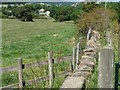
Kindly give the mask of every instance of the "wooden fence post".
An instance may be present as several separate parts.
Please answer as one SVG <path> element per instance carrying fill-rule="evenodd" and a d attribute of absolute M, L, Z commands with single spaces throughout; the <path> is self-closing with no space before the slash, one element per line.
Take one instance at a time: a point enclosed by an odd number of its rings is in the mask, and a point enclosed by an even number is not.
<path fill-rule="evenodd" d="M 71 58 L 70 60 L 70 69 L 72 73 L 73 71 L 73 63 Z"/>
<path fill-rule="evenodd" d="M 98 88 L 112 88 L 113 83 L 112 79 L 113 80 L 112 76 L 113 78 L 113 65 L 114 53 L 112 48 L 104 48 L 100 50 L 99 54 L 99 58 L 98 71 L 99 75 L 98 73 L 99 77 L 98 75 Z"/>
<path fill-rule="evenodd" d="M 48 58 L 49 70 L 49 88 L 52 88 L 53 80 L 53 74 L 52 61 L 52 53 L 50 52 L 48 52 Z"/>
<path fill-rule="evenodd" d="M 75 66 L 75 59 L 76 53 L 75 55 L 76 49 L 77 48 L 73 47 L 73 54 L 72 58 L 73 56 L 72 61 L 72 67 L 74 70 Z"/>
<path fill-rule="evenodd" d="M 110 36 L 111 32 L 107 30 L 106 34 L 106 38 L 108 45 L 108 46 L 112 46 L 111 34 Z"/>
<path fill-rule="evenodd" d="M 87 40 L 90 40 L 92 30 L 89 26 L 89 29 L 87 35 Z"/>
<path fill-rule="evenodd" d="M 77 47 L 76 58 L 76 69 L 79 69 L 79 53 L 80 47 L 80 43 L 77 43 Z"/>
<path fill-rule="evenodd" d="M 22 58 L 18 58 L 18 69 L 19 81 L 19 88 L 23 88 L 23 76 L 22 63 Z"/>

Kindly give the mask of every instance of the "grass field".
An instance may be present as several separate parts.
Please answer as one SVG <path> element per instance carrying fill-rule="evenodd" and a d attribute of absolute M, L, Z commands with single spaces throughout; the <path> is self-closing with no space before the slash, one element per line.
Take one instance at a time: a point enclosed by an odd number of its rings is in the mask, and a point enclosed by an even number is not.
<path fill-rule="evenodd" d="M 72 23 L 74 22 L 61 22 L 63 23 L 58 22 L 54 22 L 54 20 L 50 19 L 49 20 L 43 19 L 39 19 L 33 20 L 36 22 L 22 22 L 18 20 L 12 19 L 3 19 L 2 22 L 3 22 L 2 33 L 2 57 L 3 67 L 16 66 L 17 66 L 17 59 L 20 57 L 24 58 L 23 59 L 23 63 L 26 63 L 35 62 L 43 60 L 47 60 L 47 53 L 52 50 L 55 53 L 54 56 L 55 57 L 59 56 L 57 54 L 60 50 L 62 54 L 62 56 L 67 56 L 71 54 L 72 54 L 72 48 L 75 43 L 75 38 L 77 31 L 77 27 Z M 49 75 L 48 74 L 48 66 L 46 66 L 39 68 L 40 67 L 32 68 L 24 70 L 24 78 L 25 82 L 27 80 L 45 76 Z M 16 83 L 18 82 L 18 72 L 14 71 L 16 72 L 13 72 L 3 73 L 2 78 L 2 86 L 4 86 Z M 64 71 L 67 69 L 69 69 L 69 63 L 64 63 L 64 62 L 55 65 L 55 69 L 54 71 L 55 73 L 59 73 Z M 63 82 L 65 77 L 63 75 L 62 77 L 56 78 L 54 82 L 55 82 L 53 87 L 59 88 L 62 83 Z M 36 85 L 30 86 L 29 85 L 25 87 L 48 87 L 48 83 L 47 82 L 43 82 Z M 34 72 L 30 71 L 33 70 Z M 36 74 L 37 76 L 37 77 L 35 76 Z"/>
<path fill-rule="evenodd" d="M 62 51 L 62 55 L 67 55 L 71 54 L 72 48 L 72 47 L 74 44 L 75 36 L 77 31 L 77 27 L 71 22 L 66 22 L 68 23 L 62 22 L 64 23 L 56 22 L 52 21 L 54 20 L 39 19 L 33 20 L 36 22 L 22 22 L 18 20 L 12 19 L 3 19 L 2 35 L 2 45 L 3 43 L 2 55 L 3 67 L 10 66 L 15 66 L 17 63 L 17 59 L 18 57 L 22 57 L 24 59 L 24 63 L 32 62 L 36 60 L 37 59 L 42 60 L 47 58 L 47 52 L 53 49 L 54 52 L 59 51 L 60 48 Z"/>

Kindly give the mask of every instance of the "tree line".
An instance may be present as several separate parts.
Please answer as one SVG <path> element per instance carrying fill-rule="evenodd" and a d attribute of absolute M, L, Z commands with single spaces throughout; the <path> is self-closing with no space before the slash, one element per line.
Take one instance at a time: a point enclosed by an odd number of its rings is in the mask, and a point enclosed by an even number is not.
<path fill-rule="evenodd" d="M 40 15 L 39 14 L 38 10 L 42 9 L 42 8 L 46 10 L 46 11 L 50 11 L 50 16 L 55 19 L 55 20 L 60 22 L 64 21 L 68 21 L 72 20 L 75 21 L 83 15 L 83 13 L 88 12 L 88 13 L 92 11 L 93 11 L 93 9 L 97 7 L 101 7 L 103 8 L 105 7 L 105 3 L 103 2 L 99 4 L 97 4 L 94 2 L 88 3 L 86 4 L 82 2 L 80 4 L 79 2 L 76 6 L 66 5 L 59 5 L 61 6 L 53 5 L 49 5 L 51 6 L 44 4 L 46 5 L 37 4 L 33 4 L 35 3 L 28 4 L 21 6 L 16 5 L 16 4 L 13 6 L 12 7 L 9 3 L 7 7 L 2 7 L 2 11 L 1 18 L 16 18 L 21 20 L 22 21 L 33 21 L 33 19 L 46 18 Z M 119 11 L 118 6 L 117 8 L 118 4 L 119 3 L 114 3 L 111 2 L 107 3 L 107 9 L 112 9 L 118 13 L 118 15 L 120 15 L 118 11 Z M 118 18 L 119 20 L 119 17 Z"/>
<path fill-rule="evenodd" d="M 57 21 L 61 21 L 59 22 L 66 21 L 73 20 L 75 21 L 78 17 L 82 11 L 82 4 L 78 4 L 76 7 L 69 5 L 63 5 L 59 6 L 55 5 L 47 6 L 49 5 L 34 4 L 29 4 L 21 6 L 16 6 L 18 5 L 11 6 L 10 4 L 6 7 L 2 7 L 2 16 L 0 17 L 5 18 L 17 18 L 21 20 L 22 21 L 32 21 L 34 19 L 38 19 L 42 17 L 41 14 L 40 16 L 38 11 L 41 9 L 45 9 L 46 11 L 50 11 L 50 16 L 56 20 Z M 12 16 L 14 17 L 11 17 Z"/>

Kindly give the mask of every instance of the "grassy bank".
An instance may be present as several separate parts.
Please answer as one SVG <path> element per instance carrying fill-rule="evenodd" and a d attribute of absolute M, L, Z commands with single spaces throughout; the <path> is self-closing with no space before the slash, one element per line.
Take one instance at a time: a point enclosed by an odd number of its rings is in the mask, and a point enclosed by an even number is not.
<path fill-rule="evenodd" d="M 9 66 L 13 66 L 17 65 L 17 59 L 18 57 L 22 57 L 24 59 L 24 63 L 32 62 L 36 60 L 36 59 L 40 60 L 48 58 L 47 57 L 47 52 L 51 50 L 52 50 L 55 52 L 61 50 L 63 57 L 64 55 L 68 55 L 71 53 L 72 47 L 74 44 L 75 36 L 77 29 L 77 28 L 72 22 L 68 23 L 62 22 L 64 23 L 56 22 L 52 21 L 54 20 L 39 19 L 33 20 L 36 22 L 22 22 L 17 20 L 11 19 L 3 19 L 3 30 L 2 35 L 3 35 L 2 39 L 3 39 L 2 43 L 3 43 L 2 55 L 3 59 L 2 58 L 3 63 L 3 67 Z"/>
<path fill-rule="evenodd" d="M 17 59 L 18 57 L 22 57 L 23 59 L 23 63 L 38 62 L 38 61 L 47 60 L 47 57 L 48 51 L 52 50 L 54 53 L 54 57 L 58 57 L 59 52 L 61 52 L 62 57 L 70 55 L 72 52 L 72 48 L 75 43 L 75 38 L 77 31 L 77 27 L 72 23 L 74 22 L 61 22 L 63 23 L 57 22 L 53 22 L 55 21 L 51 19 L 49 20 L 43 19 L 39 19 L 33 20 L 36 22 L 22 22 L 18 20 L 12 19 L 3 19 L 2 43 L 3 43 L 2 50 L 2 57 L 3 67 L 14 66 L 18 65 L 17 64 Z M 47 66 L 32 68 L 24 70 L 23 74 L 24 78 L 25 81 L 36 78 L 46 76 L 48 75 L 48 66 L 46 65 Z M 7 86 L 5 85 L 13 84 L 18 82 L 18 72 L 9 72 L 7 73 L 3 73 L 2 78 L 2 86 Z M 65 62 L 61 63 L 59 63 L 55 65 L 54 66 L 54 71 L 56 74 L 64 71 L 67 69 L 69 69 L 69 63 Z M 54 81 L 54 83 L 53 87 L 59 88 L 64 80 L 65 77 L 63 76 L 58 78 L 57 77 Z M 30 85 L 26 85 L 27 88 L 34 87 L 34 88 L 41 87 L 41 88 L 48 87 L 48 82 L 42 82 L 31 86 Z"/>

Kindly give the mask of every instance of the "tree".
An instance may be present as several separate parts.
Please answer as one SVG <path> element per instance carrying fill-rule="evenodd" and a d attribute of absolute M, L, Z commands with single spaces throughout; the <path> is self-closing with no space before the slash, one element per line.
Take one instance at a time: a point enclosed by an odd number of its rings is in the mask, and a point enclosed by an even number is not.
<path fill-rule="evenodd" d="M 87 2 L 87 3 L 83 5 L 83 9 L 85 12 L 89 12 L 94 11 L 92 10 L 98 6 L 95 2 Z"/>
<path fill-rule="evenodd" d="M 31 7 L 27 6 L 23 6 L 21 7 L 17 7 L 15 10 L 15 14 L 16 18 L 20 19 L 22 21 L 33 21 L 33 18 L 31 12 Z"/>
<path fill-rule="evenodd" d="M 60 22 L 64 21 L 68 21 L 73 20 L 75 21 L 78 17 L 82 11 L 82 7 L 80 6 L 83 6 L 79 4 L 77 7 L 67 6 L 60 6 L 58 7 L 54 5 L 50 7 L 51 15 L 49 15 L 57 21 L 61 21 Z"/>
<path fill-rule="evenodd" d="M 100 31 L 101 32 L 106 32 L 107 28 L 109 30 L 113 29 L 112 30 L 117 30 L 113 28 L 115 28 L 116 27 L 112 25 L 118 25 L 113 23 L 115 20 L 116 22 L 116 18 L 115 18 L 117 14 L 116 13 L 112 11 L 107 9 L 106 11 L 104 8 L 94 8 L 96 9 L 92 9 L 94 10 L 90 12 L 84 12 L 76 22 L 76 23 L 79 28 L 79 32 L 85 35 L 86 35 L 88 28 L 89 28 Z"/>

